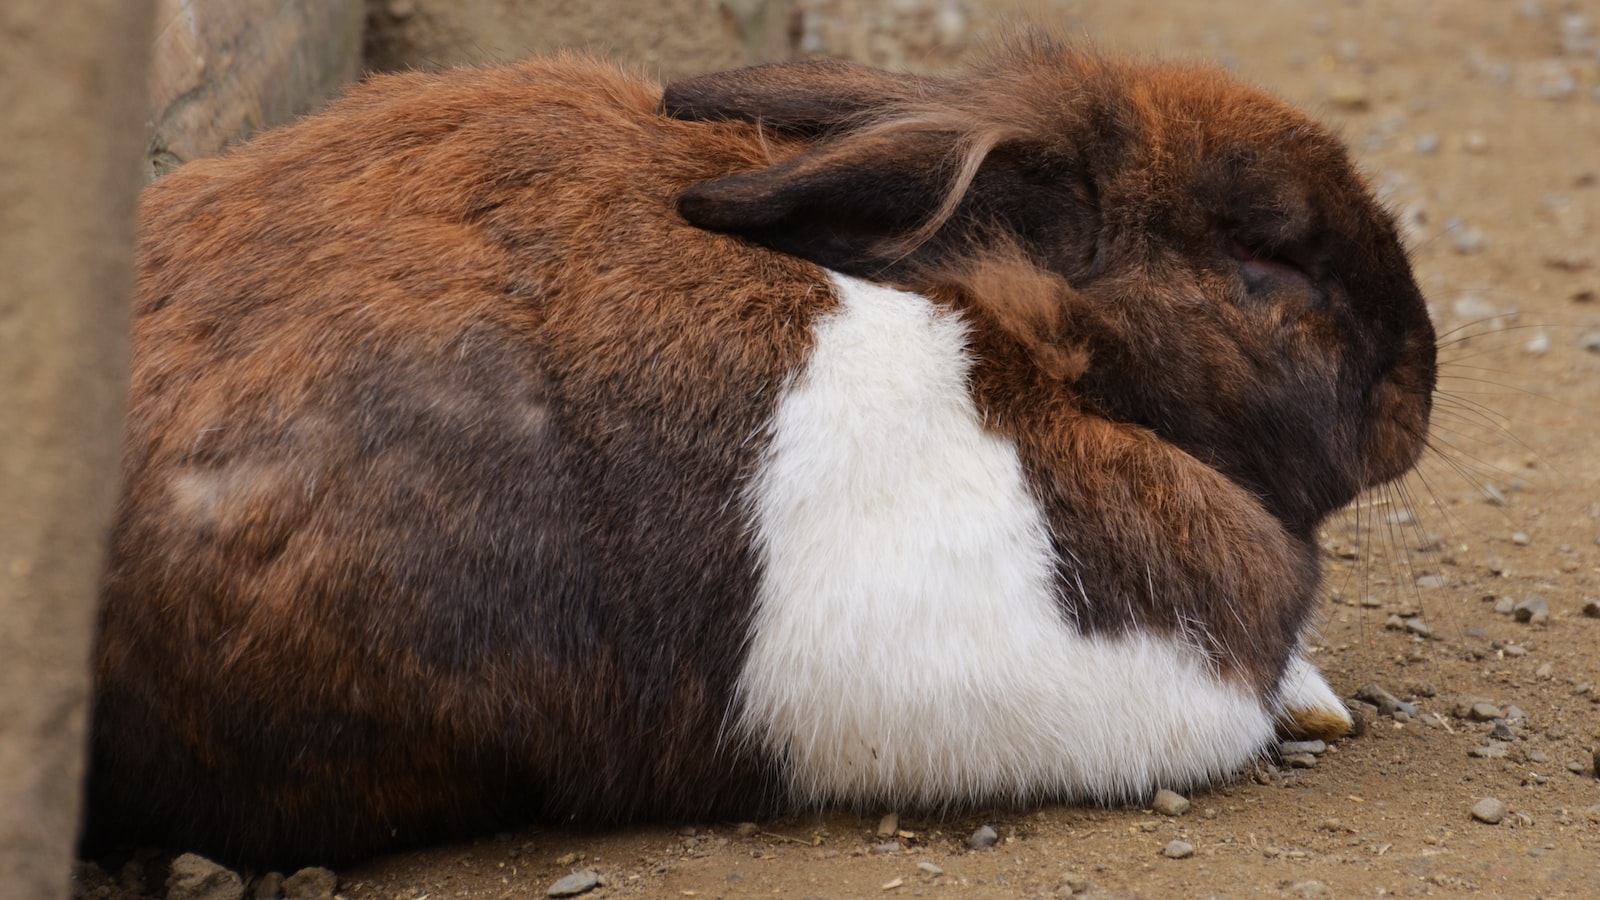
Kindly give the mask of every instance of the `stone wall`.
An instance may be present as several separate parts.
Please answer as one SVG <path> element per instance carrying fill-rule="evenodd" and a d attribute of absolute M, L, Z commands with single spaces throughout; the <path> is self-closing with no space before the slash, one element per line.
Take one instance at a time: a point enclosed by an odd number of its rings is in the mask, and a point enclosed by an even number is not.
<path fill-rule="evenodd" d="M 114 496 L 125 365 L 143 87 L 150 21 L 150 0 L 7 0 L 0 4 L 0 461 L 0 895 L 21 900 L 65 897 L 80 805 L 89 694 L 88 663 L 98 578 Z"/>

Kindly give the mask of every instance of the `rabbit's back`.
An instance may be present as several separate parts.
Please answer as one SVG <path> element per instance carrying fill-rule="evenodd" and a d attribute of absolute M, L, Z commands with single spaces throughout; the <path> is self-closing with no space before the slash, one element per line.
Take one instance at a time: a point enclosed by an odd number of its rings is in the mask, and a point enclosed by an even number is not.
<path fill-rule="evenodd" d="M 764 795 L 767 773 L 718 742 L 757 574 L 734 495 L 756 464 L 777 390 L 806 354 L 809 320 L 831 301 L 814 266 L 763 251 L 729 254 L 730 239 L 691 228 L 669 212 L 675 194 L 697 177 L 766 158 L 748 137 L 708 142 L 702 128 L 653 116 L 659 90 L 602 66 L 565 60 L 476 73 L 379 79 L 312 120 L 168 177 L 145 196 L 125 487 L 108 584 L 100 662 L 97 788 L 113 815 L 163 818 L 198 836 L 221 835 L 227 853 L 361 853 L 360 841 L 414 840 L 499 818 L 705 816 Z"/>

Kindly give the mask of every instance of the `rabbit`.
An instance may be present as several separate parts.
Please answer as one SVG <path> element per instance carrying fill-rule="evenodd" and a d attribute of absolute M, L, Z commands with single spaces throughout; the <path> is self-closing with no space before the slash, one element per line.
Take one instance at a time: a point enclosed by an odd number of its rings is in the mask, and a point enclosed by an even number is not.
<path fill-rule="evenodd" d="M 1338 738 L 1351 716 L 1305 654 L 1318 588 L 1317 523 L 1365 489 L 1406 473 L 1425 444 L 1434 380 L 1434 332 L 1395 228 L 1333 135 L 1284 103 L 1211 67 L 1117 59 L 1036 33 L 1013 39 L 967 73 L 934 79 L 836 62 L 779 63 L 657 85 L 587 56 L 561 55 L 501 67 L 372 77 L 320 113 L 158 180 L 141 199 L 132 371 L 120 499 L 100 618 L 86 847 L 136 840 L 255 863 L 333 863 L 523 823 L 746 820 L 824 804 L 934 811 L 986 805 L 1127 801 L 1228 778 L 1282 733 Z"/>

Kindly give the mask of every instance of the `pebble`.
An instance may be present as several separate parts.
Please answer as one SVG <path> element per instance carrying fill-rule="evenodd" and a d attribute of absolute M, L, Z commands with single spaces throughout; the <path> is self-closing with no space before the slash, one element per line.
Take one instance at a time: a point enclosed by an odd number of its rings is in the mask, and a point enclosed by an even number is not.
<path fill-rule="evenodd" d="M 553 883 L 545 892 L 548 897 L 557 898 L 577 896 L 585 893 L 599 886 L 601 882 L 599 874 L 592 870 L 584 870 L 570 874 Z"/>
<path fill-rule="evenodd" d="M 1482 251 L 1488 243 L 1487 239 L 1481 229 L 1476 226 L 1464 226 L 1452 232 L 1452 240 L 1453 246 L 1457 253 L 1463 255 L 1473 255 Z"/>
<path fill-rule="evenodd" d="M 1579 339 L 1579 346 L 1589 352 L 1600 353 L 1600 330 L 1595 330 L 1584 333 Z"/>
<path fill-rule="evenodd" d="M 882 817 L 877 827 L 877 835 L 880 837 L 893 837 L 899 829 L 899 817 L 897 813 L 890 812 Z"/>
<path fill-rule="evenodd" d="M 1452 311 L 1457 318 L 1470 322 L 1477 322 L 1496 318 L 1499 310 L 1476 294 L 1466 293 L 1457 298 L 1452 305 Z M 1460 220 L 1451 220 L 1457 224 Z"/>
<path fill-rule="evenodd" d="M 1381 715 L 1391 716 L 1398 711 L 1403 712 L 1410 717 L 1415 718 L 1418 714 L 1417 708 L 1412 704 L 1400 700 L 1377 684 L 1368 684 L 1359 689 L 1356 695 L 1357 699 L 1365 701 L 1376 707 Z"/>
<path fill-rule="evenodd" d="M 736 826 L 736 834 L 742 837 L 752 837 L 758 835 L 760 830 L 759 825 L 753 822 L 743 822 Z"/>
<path fill-rule="evenodd" d="M 1282 762 L 1290 768 L 1303 769 L 1315 767 L 1318 761 L 1315 755 L 1308 753 L 1296 753 L 1282 755 Z M 1405 713 L 1397 713 L 1397 719 Z"/>
<path fill-rule="evenodd" d="M 1504 803 L 1494 798 L 1483 798 L 1473 805 L 1471 812 L 1472 819 L 1491 825 L 1497 825 L 1504 819 L 1507 809 Z"/>
<path fill-rule="evenodd" d="M 1582 608 L 1582 615 L 1591 618 L 1600 618 L 1600 599 L 1595 599 L 1591 598 L 1586 600 Z"/>
<path fill-rule="evenodd" d="M 879 886 L 881 890 L 886 891 L 893 890 L 903 886 L 904 882 L 903 878 L 897 877 Z"/>
<path fill-rule="evenodd" d="M 1531 539 L 1529 535 L 1523 532 L 1516 532 L 1511 537 L 1512 543 L 1518 546 L 1527 546 L 1531 544 Z"/>
<path fill-rule="evenodd" d="M 1325 753 L 1328 745 L 1322 740 L 1309 740 L 1307 741 L 1286 741 L 1279 744 L 1278 751 L 1281 756 L 1286 756 L 1303 753 L 1319 756 Z"/>
<path fill-rule="evenodd" d="M 1195 849 L 1191 843 L 1180 840 L 1173 840 L 1167 844 L 1163 850 L 1163 855 L 1172 859 L 1184 859 L 1193 856 Z"/>
<path fill-rule="evenodd" d="M 1430 589 L 1442 588 L 1448 586 L 1448 577 L 1441 575 L 1426 575 L 1416 579 L 1415 583 L 1419 588 Z"/>
<path fill-rule="evenodd" d="M 283 887 L 284 877 L 281 872 L 269 871 L 257 879 L 252 889 L 252 893 L 256 900 L 279 900 L 283 895 Z"/>
<path fill-rule="evenodd" d="M 1432 633 L 1431 628 L 1419 618 L 1413 617 L 1404 620 L 1404 627 L 1406 631 L 1423 638 L 1432 638 Z"/>
<path fill-rule="evenodd" d="M 1330 88 L 1329 100 L 1334 107 L 1341 110 L 1353 112 L 1364 111 L 1370 107 L 1370 97 L 1364 85 L 1355 81 L 1344 81 L 1335 84 Z"/>
<path fill-rule="evenodd" d="M 1571 772 L 1578 775 L 1585 775 L 1589 774 L 1589 767 L 1580 761 L 1574 760 L 1566 763 L 1566 768 Z"/>
<path fill-rule="evenodd" d="M 1472 702 L 1466 717 L 1476 721 L 1490 721 L 1502 718 L 1504 714 L 1500 708 L 1490 702 Z"/>
<path fill-rule="evenodd" d="M 1152 801 L 1151 806 L 1152 810 L 1160 814 L 1168 816 L 1181 816 L 1187 813 L 1191 807 L 1191 802 L 1183 796 L 1168 789 L 1162 789 L 1157 792 Z"/>
<path fill-rule="evenodd" d="M 974 850 L 985 850 L 993 847 L 998 842 L 998 834 L 994 828 L 988 825 L 982 825 L 968 839 L 968 847 Z"/>
<path fill-rule="evenodd" d="M 172 860 L 167 881 L 167 900 L 242 900 L 245 886 L 237 873 L 210 860 L 192 853 L 185 853 Z"/>
<path fill-rule="evenodd" d="M 1517 604 L 1513 597 L 1503 597 L 1497 601 L 1494 608 L 1494 612 L 1503 615 L 1512 615 Z"/>
<path fill-rule="evenodd" d="M 1478 155 L 1488 152 L 1489 147 L 1489 141 L 1485 133 L 1476 129 L 1467 133 L 1462 140 L 1462 149 L 1471 154 Z"/>
<path fill-rule="evenodd" d="M 944 870 L 936 864 L 929 861 L 922 861 L 917 864 L 917 869 L 931 877 L 938 877 L 944 875 Z"/>
<path fill-rule="evenodd" d="M 1415 152 L 1421 155 L 1430 155 L 1435 153 L 1439 150 L 1441 142 L 1437 134 L 1428 133 L 1428 134 L 1419 135 L 1415 140 L 1414 147 Z"/>
<path fill-rule="evenodd" d="M 1514 606 L 1513 615 L 1516 621 L 1536 626 L 1548 624 L 1550 615 L 1547 601 L 1540 595 L 1533 595 Z"/>
<path fill-rule="evenodd" d="M 1497 740 L 1492 740 L 1485 746 L 1473 748 L 1467 752 L 1472 758 L 1492 759 L 1504 758 L 1507 754 L 1507 744 Z"/>
<path fill-rule="evenodd" d="M 326 868 L 314 867 L 302 869 L 284 879 L 282 887 L 283 896 L 288 900 L 332 900 L 337 886 L 336 874 Z"/>
<path fill-rule="evenodd" d="M 1494 485 L 1489 483 L 1484 483 L 1480 489 L 1481 494 L 1490 505 L 1503 507 L 1507 505 L 1508 501 L 1506 496 L 1501 489 Z M 1596 332 L 1597 338 L 1600 338 L 1600 332 Z"/>
<path fill-rule="evenodd" d="M 1548 335 L 1542 331 L 1535 334 L 1526 344 L 1524 349 L 1527 354 L 1535 356 L 1541 356 L 1547 354 L 1551 347 L 1551 343 Z"/>
<path fill-rule="evenodd" d="M 871 849 L 874 854 L 882 855 L 895 854 L 900 852 L 904 849 L 900 842 L 895 840 L 889 841 L 877 844 Z"/>

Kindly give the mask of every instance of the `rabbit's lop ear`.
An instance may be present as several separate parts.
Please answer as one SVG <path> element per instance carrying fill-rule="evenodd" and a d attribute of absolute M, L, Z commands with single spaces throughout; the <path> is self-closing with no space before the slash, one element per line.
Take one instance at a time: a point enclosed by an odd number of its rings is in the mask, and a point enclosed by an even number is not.
<path fill-rule="evenodd" d="M 693 121 L 734 121 L 754 123 L 802 137 L 813 137 L 848 126 L 884 107 L 909 102 L 935 88 L 938 81 L 911 75 L 894 74 L 838 60 L 818 60 L 770 64 L 699 76 L 667 85 L 661 104 L 662 112 L 674 118 Z"/>
<path fill-rule="evenodd" d="M 895 118 L 832 137 L 824 137 L 798 156 L 760 171 L 731 175 L 690 187 L 678 199 L 679 212 L 695 226 L 740 235 L 757 243 L 857 277 L 882 278 L 970 254 L 964 252 L 999 240 L 1048 262 L 1057 273 L 1069 276 L 1084 260 L 1099 220 L 1092 191 L 1076 165 L 1058 158 L 1043 158 L 998 129 L 974 131 L 936 118 Z"/>

